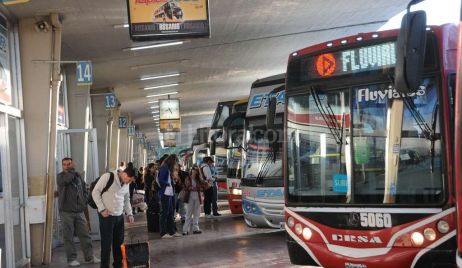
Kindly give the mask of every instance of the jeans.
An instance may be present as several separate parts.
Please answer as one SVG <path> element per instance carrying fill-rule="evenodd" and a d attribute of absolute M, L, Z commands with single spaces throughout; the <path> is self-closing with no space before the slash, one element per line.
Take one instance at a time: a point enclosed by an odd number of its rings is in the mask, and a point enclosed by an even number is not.
<path fill-rule="evenodd" d="M 89 261 L 93 259 L 93 251 L 91 238 L 89 234 L 89 231 L 85 217 L 83 212 L 77 213 L 61 211 L 60 214 L 63 230 L 63 235 L 64 245 L 67 257 L 68 262 L 76 260 L 77 256 L 75 245 L 73 240 L 74 234 L 79 238 L 81 246 L 82 252 L 83 250 L 85 260 Z"/>
<path fill-rule="evenodd" d="M 204 212 L 206 215 L 210 215 L 211 213 L 211 209 L 213 210 L 213 214 L 217 214 L 218 212 L 217 199 L 217 184 L 215 183 L 212 184 L 214 185 L 204 192 Z"/>
<path fill-rule="evenodd" d="M 176 231 L 176 227 L 174 223 L 174 215 L 175 207 L 174 196 L 171 196 L 161 195 L 161 201 L 160 222 L 160 236 L 162 236 L 168 233 L 168 234 L 173 235 Z"/>
<path fill-rule="evenodd" d="M 114 264 L 113 264 L 115 268 L 122 268 L 122 257 L 120 245 L 124 242 L 124 215 L 116 216 L 109 216 L 105 218 L 99 215 L 99 221 L 101 237 L 101 268 L 109 268 L 109 261 L 111 250 L 111 244 L 113 254 Z"/>
<path fill-rule="evenodd" d="M 187 204 L 185 224 L 183 226 L 183 232 L 188 232 L 191 230 L 190 229 L 192 223 L 193 231 L 199 231 L 200 204 L 200 196 L 198 192 L 194 191 L 193 190 L 190 194 L 189 200 Z"/>

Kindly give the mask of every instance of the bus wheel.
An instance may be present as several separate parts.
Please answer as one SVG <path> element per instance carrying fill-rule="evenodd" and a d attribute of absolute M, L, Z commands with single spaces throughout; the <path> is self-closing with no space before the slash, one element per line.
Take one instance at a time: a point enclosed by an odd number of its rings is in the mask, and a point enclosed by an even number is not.
<path fill-rule="evenodd" d="M 287 241 L 288 251 L 291 263 L 295 265 L 302 265 L 319 266 L 302 247 L 294 240 L 288 235 L 287 236 Z"/>

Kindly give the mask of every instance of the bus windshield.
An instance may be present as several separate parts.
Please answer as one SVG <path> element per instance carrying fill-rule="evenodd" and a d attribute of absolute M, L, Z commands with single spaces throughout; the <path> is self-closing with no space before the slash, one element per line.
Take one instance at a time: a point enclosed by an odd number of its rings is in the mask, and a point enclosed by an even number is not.
<path fill-rule="evenodd" d="M 274 159 L 274 152 L 268 139 L 268 135 L 265 135 L 267 129 L 262 127 L 260 128 L 254 128 L 251 130 L 247 130 L 246 134 L 247 138 L 246 155 L 243 167 L 243 177 L 241 183 L 242 186 L 259 187 L 283 187 L 282 172 L 282 161 L 281 157 L 282 145 L 281 139 L 278 140 L 279 150 L 276 151 L 276 156 Z M 278 128 L 282 128 L 281 124 Z"/>
<path fill-rule="evenodd" d="M 288 97 L 287 162 L 288 203 L 363 204 L 387 204 L 391 205 L 440 204 L 444 199 L 442 168 L 442 154 L 438 108 L 438 81 L 433 78 L 426 78 L 417 92 L 406 96 L 400 96 L 389 83 L 383 83 L 349 87 L 331 90 L 307 90 L 308 94 L 297 95 Z"/>
<path fill-rule="evenodd" d="M 216 110 L 212 123 L 211 129 L 222 129 L 224 121 L 228 118 L 231 113 L 232 106 L 233 102 L 229 102 L 227 103 L 219 103 Z"/>

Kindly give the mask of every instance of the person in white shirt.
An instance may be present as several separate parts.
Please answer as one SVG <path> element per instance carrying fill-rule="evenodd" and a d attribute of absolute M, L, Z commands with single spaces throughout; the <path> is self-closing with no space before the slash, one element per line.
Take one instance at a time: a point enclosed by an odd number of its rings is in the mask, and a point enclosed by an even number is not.
<path fill-rule="evenodd" d="M 134 219 L 132 213 L 129 194 L 129 185 L 133 180 L 137 171 L 131 168 L 127 168 L 120 172 L 113 172 L 113 182 L 106 192 L 102 193 L 103 190 L 110 181 L 111 173 L 106 173 L 102 175 L 96 184 L 92 192 L 92 196 L 94 201 L 97 206 L 99 217 L 101 241 L 101 268 L 109 268 L 109 259 L 112 245 L 114 264 L 116 268 L 122 267 L 122 256 L 120 246 L 124 240 L 124 220 L 123 211 L 127 214 L 129 223 L 133 223 Z"/>
<path fill-rule="evenodd" d="M 213 175 L 212 171 L 214 162 L 211 157 L 207 156 L 208 157 L 204 157 L 203 162 L 200 167 L 200 171 L 202 175 L 204 180 L 208 183 L 210 187 L 204 192 L 204 211 L 206 218 L 211 218 L 214 216 L 222 216 L 218 212 L 217 199 L 218 189 L 216 179 Z M 213 210 L 213 216 L 210 214 Z"/>

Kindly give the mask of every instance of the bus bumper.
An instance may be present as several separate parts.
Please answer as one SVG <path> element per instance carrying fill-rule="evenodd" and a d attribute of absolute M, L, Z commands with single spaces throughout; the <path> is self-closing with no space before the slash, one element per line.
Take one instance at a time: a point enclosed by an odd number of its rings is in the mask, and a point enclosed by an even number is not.
<path fill-rule="evenodd" d="M 280 204 L 261 202 L 254 202 L 244 199 L 242 202 L 243 212 L 244 218 L 247 224 L 252 227 L 264 227 L 277 228 L 284 229 L 284 214 L 283 212 L 284 208 L 284 204 Z"/>
<path fill-rule="evenodd" d="M 299 265 L 305 265 L 329 267 L 374 268 L 405 267 L 418 268 L 444 268 L 455 267 L 456 255 L 456 241 L 454 237 L 439 245 L 432 249 L 403 247 L 403 248 L 394 247 L 385 255 L 362 258 L 351 258 L 338 254 L 329 251 L 325 244 L 315 243 L 305 243 L 299 239 L 295 240 L 287 229 L 286 240 L 290 259 L 292 264 Z"/>

